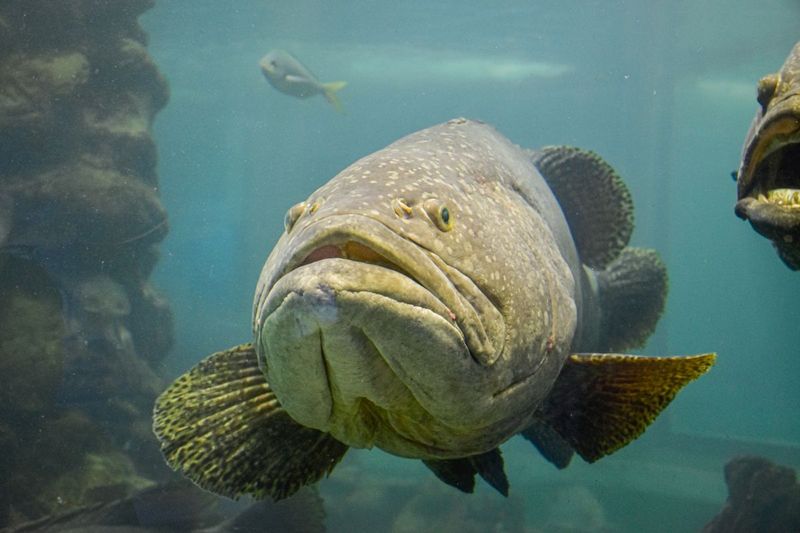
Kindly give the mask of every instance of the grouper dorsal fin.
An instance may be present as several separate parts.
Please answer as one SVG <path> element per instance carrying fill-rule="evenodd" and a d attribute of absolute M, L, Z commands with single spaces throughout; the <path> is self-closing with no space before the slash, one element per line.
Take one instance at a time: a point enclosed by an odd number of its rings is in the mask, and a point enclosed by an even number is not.
<path fill-rule="evenodd" d="M 633 204 L 628 188 L 611 166 L 594 152 L 570 146 L 548 146 L 537 150 L 528 152 L 532 161 L 545 179 L 556 197 L 566 218 L 582 262 L 592 268 L 601 269 L 613 261 L 627 244 L 633 230 Z"/>
<path fill-rule="evenodd" d="M 555 466 L 563 467 L 568 463 L 570 455 L 565 443 L 588 462 L 592 462 L 619 449 L 638 437 L 674 397 L 683 386 L 705 373 L 714 363 L 715 353 L 680 357 L 650 357 L 616 354 L 574 354 L 568 358 L 550 393 L 537 414 L 537 427 L 532 425 L 532 435 L 526 435 Z M 556 440 L 557 447 L 552 447 L 553 440 L 549 438 L 543 444 L 537 436 L 546 435 L 549 430 L 555 431 L 564 441 Z"/>
<path fill-rule="evenodd" d="M 330 472 L 349 448 L 328 434 L 298 424 L 282 408 L 258 366 L 258 359 L 251 343 L 213 354 L 177 379 L 156 401 L 153 427 L 167 462 L 202 488 L 233 498 L 246 494 L 259 498 L 270 496 L 276 500 L 288 497 L 304 485 L 313 483 Z"/>

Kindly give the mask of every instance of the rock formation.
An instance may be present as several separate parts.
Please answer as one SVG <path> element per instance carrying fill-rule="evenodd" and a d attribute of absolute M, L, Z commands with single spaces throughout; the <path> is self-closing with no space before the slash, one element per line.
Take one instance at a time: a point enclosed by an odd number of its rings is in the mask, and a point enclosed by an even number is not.
<path fill-rule="evenodd" d="M 725 465 L 725 478 L 729 493 L 727 501 L 720 513 L 702 529 L 704 533 L 742 533 L 759 532 L 786 533 L 800 531 L 800 486 L 797 482 L 795 471 L 787 467 L 774 464 L 764 458 L 752 456 L 737 457 Z"/>
<path fill-rule="evenodd" d="M 153 0 L 10 0 L 0 4 L 0 472 L 0 527 L 94 501 L 98 496 L 121 497 L 152 482 L 150 468 L 158 454 L 149 431 L 151 403 L 162 385 L 152 368 L 167 354 L 172 342 L 172 317 L 168 304 L 148 280 L 158 258 L 157 245 L 168 232 L 167 215 L 159 197 L 155 146 L 151 133 L 152 120 L 168 99 L 167 84 L 146 51 L 146 37 L 136 18 L 152 6 Z"/>

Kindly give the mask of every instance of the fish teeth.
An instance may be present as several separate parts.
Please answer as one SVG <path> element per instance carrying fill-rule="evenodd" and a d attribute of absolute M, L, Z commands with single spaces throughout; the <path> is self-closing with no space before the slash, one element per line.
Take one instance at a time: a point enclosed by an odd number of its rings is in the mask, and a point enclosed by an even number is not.
<path fill-rule="evenodd" d="M 800 208 L 800 190 L 796 189 L 782 188 L 769 190 L 765 198 L 764 194 L 759 194 L 758 199 L 760 201 L 766 201 L 783 207 L 796 208 Z"/>

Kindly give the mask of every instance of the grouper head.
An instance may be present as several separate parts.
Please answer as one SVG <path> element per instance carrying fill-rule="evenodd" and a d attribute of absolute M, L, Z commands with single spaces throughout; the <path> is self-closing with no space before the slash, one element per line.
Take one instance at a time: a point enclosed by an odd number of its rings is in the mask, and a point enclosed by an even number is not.
<path fill-rule="evenodd" d="M 488 450 L 528 423 L 536 404 L 547 394 L 566 356 L 576 324 L 574 250 L 564 219 L 547 186 L 521 151 L 487 125 L 460 119 L 415 133 L 353 164 L 286 213 L 285 231 L 263 268 L 254 304 L 254 332 L 262 370 L 284 409 L 300 424 L 330 433 L 343 443 L 357 447 L 378 446 L 397 455 L 427 458 L 459 456 Z"/>
<path fill-rule="evenodd" d="M 766 76 L 760 80 L 758 87 L 758 101 L 761 107 L 756 114 L 745 140 L 740 167 L 737 173 L 738 200 L 736 206 L 736 215 L 749 221 L 755 230 L 772 240 L 784 262 L 794 270 L 800 269 L 800 43 L 797 43 L 778 73 Z"/>

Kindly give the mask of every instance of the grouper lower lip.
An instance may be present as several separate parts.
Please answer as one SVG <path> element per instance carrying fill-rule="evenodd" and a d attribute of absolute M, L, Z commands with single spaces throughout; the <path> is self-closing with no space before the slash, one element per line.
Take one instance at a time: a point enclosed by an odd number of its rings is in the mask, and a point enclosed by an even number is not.
<path fill-rule="evenodd" d="M 330 258 L 304 265 L 290 271 L 276 283 L 266 301 L 265 319 L 259 339 L 268 379 L 287 412 L 300 423 L 370 447 L 374 436 L 369 429 L 369 415 L 362 410 L 364 400 L 384 412 L 399 413 L 401 417 L 416 405 L 435 413 L 438 402 L 427 401 L 438 389 L 440 378 L 426 379 L 422 374 L 434 371 L 426 362 L 432 357 L 455 369 L 461 368 L 466 373 L 476 366 L 470 357 L 461 332 L 447 316 L 446 309 L 432 293 L 403 274 L 376 265 L 337 258 Z M 411 319 L 422 327 L 404 326 L 401 321 Z M 348 427 L 353 423 L 360 428 L 355 434 L 348 434 Z"/>
<path fill-rule="evenodd" d="M 800 176 L 796 173 L 800 165 L 800 118 L 791 114 L 784 114 L 769 121 L 759 129 L 754 139 L 747 148 L 746 156 L 738 177 L 739 187 L 739 197 L 734 212 L 742 219 L 749 220 L 756 230 L 771 239 L 781 239 L 789 232 L 796 232 L 800 223 Z M 796 106 L 800 109 L 800 97 Z"/>

